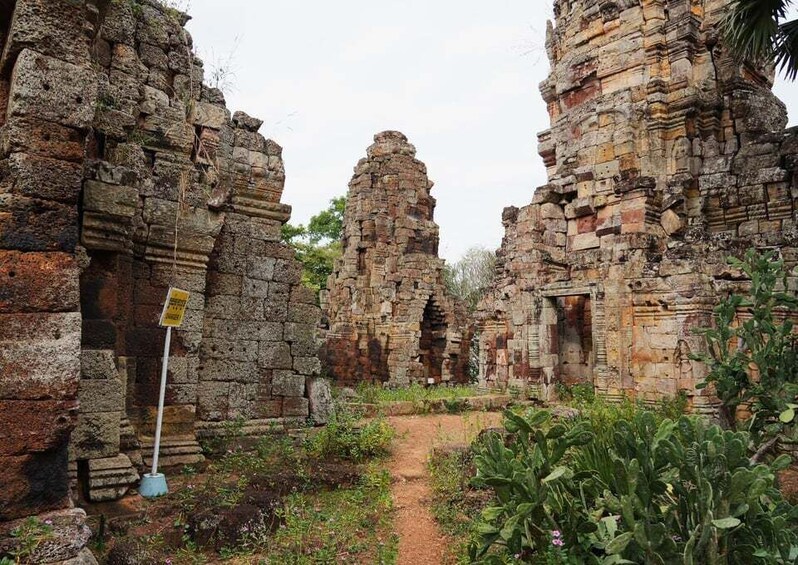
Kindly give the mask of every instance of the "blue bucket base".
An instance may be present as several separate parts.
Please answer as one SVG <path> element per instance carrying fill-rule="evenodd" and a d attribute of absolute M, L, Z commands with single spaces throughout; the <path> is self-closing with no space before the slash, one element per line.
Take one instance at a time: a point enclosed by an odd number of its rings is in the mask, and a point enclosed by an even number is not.
<path fill-rule="evenodd" d="M 161 473 L 153 474 L 149 473 L 142 476 L 138 494 L 145 498 L 156 498 L 168 494 L 168 488 L 165 476 Z"/>

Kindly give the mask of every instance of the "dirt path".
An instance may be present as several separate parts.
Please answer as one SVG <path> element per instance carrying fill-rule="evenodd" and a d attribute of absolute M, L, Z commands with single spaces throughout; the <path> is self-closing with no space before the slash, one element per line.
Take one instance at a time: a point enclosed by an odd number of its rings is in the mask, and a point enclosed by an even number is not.
<path fill-rule="evenodd" d="M 395 530 L 399 536 L 399 546 L 398 565 L 439 565 L 443 563 L 446 541 L 431 513 L 429 506 L 431 494 L 427 464 L 428 457 L 434 446 L 455 443 L 461 444 L 468 443 L 483 428 L 500 425 L 501 413 L 469 413 L 461 415 L 438 415 L 393 417 L 389 419 L 398 433 L 393 456 L 389 462 L 388 467 L 393 479 L 392 493 L 396 512 Z"/>

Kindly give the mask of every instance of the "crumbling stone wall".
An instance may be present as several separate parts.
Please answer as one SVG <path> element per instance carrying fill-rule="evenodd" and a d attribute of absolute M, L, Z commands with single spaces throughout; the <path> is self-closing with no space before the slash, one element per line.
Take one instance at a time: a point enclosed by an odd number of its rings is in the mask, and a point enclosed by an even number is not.
<path fill-rule="evenodd" d="M 705 369 L 689 356 L 704 345 L 692 329 L 707 324 L 720 294 L 745 285 L 725 262 L 727 255 L 740 255 L 750 246 L 779 249 L 791 270 L 798 263 L 796 219 L 798 131 L 786 130 L 785 106 L 770 93 L 771 76 L 760 69 L 734 64 L 718 39 L 717 24 L 729 3 L 725 0 L 625 0 L 615 1 L 559 0 L 554 3 L 556 23 L 548 29 L 546 46 L 553 70 L 540 89 L 548 105 L 552 129 L 539 134 L 539 150 L 548 169 L 549 183 L 537 189 L 530 205 L 503 211 L 505 232 L 492 291 L 480 306 L 481 379 L 494 384 L 527 386 L 544 398 L 552 396 L 555 382 L 592 382 L 600 393 L 613 397 L 630 394 L 649 401 L 687 389 L 696 410 L 711 410 L 711 399 L 694 390 Z M 590 370 L 583 378 L 572 366 L 577 336 L 593 342 L 586 359 Z M 561 306 L 568 300 L 589 304 L 589 316 Z"/>
<path fill-rule="evenodd" d="M 230 115 L 221 92 L 203 85 L 203 63 L 193 55 L 192 39 L 183 27 L 188 17 L 151 0 L 21 0 L 0 3 L 0 38 L 4 42 L 0 64 L 0 390 L 0 464 L 4 468 L 0 502 L 0 539 L 17 518 L 69 507 L 69 477 L 79 480 L 82 496 L 94 501 L 114 499 L 127 491 L 151 456 L 164 335 L 156 323 L 169 285 L 192 292 L 184 325 L 173 334 L 161 459 L 164 466 L 201 461 L 198 437 L 219 434 L 222 421 L 242 417 L 253 433 L 263 430 L 267 423 L 304 421 L 310 413 L 306 380 L 319 372 L 313 331 L 321 314 L 299 282 L 299 268 L 292 251 L 280 242 L 280 228 L 290 215 L 290 207 L 280 203 L 285 177 L 280 146 L 257 133 L 262 123 L 242 113 Z M 80 511 L 73 509 L 69 523 L 82 532 Z"/>
<path fill-rule="evenodd" d="M 310 406 L 305 382 L 319 374 L 320 364 L 317 354 L 316 331 L 320 314 L 313 292 L 301 284 L 301 265 L 295 259 L 293 250 L 281 242 L 281 226 L 290 218 L 290 207 L 280 203 L 285 177 L 280 147 L 256 134 L 262 123 L 249 119 L 236 134 L 236 152 L 229 173 L 233 190 L 232 202 L 211 257 L 206 294 L 204 334 L 200 355 L 201 359 L 198 410 L 200 436 L 218 435 L 226 421 L 244 419 L 247 433 L 266 432 L 275 422 L 307 419 Z"/>
<path fill-rule="evenodd" d="M 443 260 L 438 258 L 439 230 L 433 219 L 435 200 L 430 194 L 433 183 L 428 179 L 425 165 L 415 158 L 416 150 L 402 133 L 388 131 L 376 135 L 365 159 L 359 161 L 350 185 L 344 219 L 343 254 L 330 278 L 323 306 L 329 325 L 323 357 L 327 369 L 336 380 L 349 383 L 360 381 L 387 382 L 393 384 L 458 382 L 467 381 L 469 334 L 462 309 L 446 292 L 443 281 Z"/>

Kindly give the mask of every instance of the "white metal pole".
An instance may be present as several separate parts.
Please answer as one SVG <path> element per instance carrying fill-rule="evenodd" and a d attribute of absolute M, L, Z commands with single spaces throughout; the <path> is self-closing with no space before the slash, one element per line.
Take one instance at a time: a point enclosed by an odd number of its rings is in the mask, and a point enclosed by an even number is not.
<path fill-rule="evenodd" d="M 168 360 L 170 349 L 171 335 L 172 327 L 168 327 L 166 334 L 162 367 L 156 427 L 155 438 L 153 450 L 152 475 L 157 475 L 160 444 L 165 398 L 166 385 L 168 368 Z"/>

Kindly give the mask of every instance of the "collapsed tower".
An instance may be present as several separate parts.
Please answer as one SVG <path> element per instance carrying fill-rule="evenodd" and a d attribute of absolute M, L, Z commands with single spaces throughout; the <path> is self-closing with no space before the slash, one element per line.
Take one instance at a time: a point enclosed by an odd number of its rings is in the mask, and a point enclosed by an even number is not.
<path fill-rule="evenodd" d="M 153 0 L 19 0 L 0 2 L 0 377 L 0 461 L 5 479 L 0 494 L 0 553 L 16 542 L 8 535 L 24 516 L 47 514 L 63 547 L 47 543 L 49 554 L 30 556 L 36 563 L 67 560 L 77 557 L 89 535 L 70 499 L 77 493 L 91 502 L 124 496 L 151 458 L 164 334 L 158 323 L 160 309 L 170 285 L 191 291 L 184 325 L 174 333 L 169 366 L 161 459 L 164 467 L 202 461 L 201 439 L 223 434 L 226 421 L 243 420 L 245 433 L 261 433 L 274 424 L 304 423 L 312 413 L 309 391 L 320 369 L 315 334 L 320 315 L 313 293 L 301 286 L 301 267 L 279 234 L 292 209 L 280 202 L 286 177 L 279 145 L 258 134 L 261 122 L 240 112 L 230 115 L 221 92 L 203 84 L 203 67 L 183 26 L 188 17 Z"/>
<path fill-rule="evenodd" d="M 415 158 L 416 150 L 402 133 L 388 131 L 376 135 L 365 159 L 359 161 L 350 185 L 344 219 L 343 254 L 329 280 L 322 305 L 330 325 L 322 358 L 328 370 L 337 381 L 348 383 L 360 381 L 385 382 L 398 385 L 467 381 L 469 335 L 462 310 L 446 292 L 443 277 L 444 261 L 438 258 L 439 230 L 433 219 L 435 200 L 430 194 L 433 183 L 428 179 L 425 165 Z"/>
<path fill-rule="evenodd" d="M 539 151 L 548 170 L 549 182 L 537 190 L 530 206 L 506 208 L 502 217 L 506 232 L 500 251 L 495 282 L 479 313 L 481 379 L 492 384 L 525 386 L 547 398 L 556 383 L 593 383 L 599 393 L 613 397 L 629 394 L 648 401 L 686 389 L 696 410 L 711 410 L 709 398 L 694 390 L 705 368 L 690 357 L 704 345 L 692 329 L 707 325 L 719 295 L 735 288 L 740 277 L 728 268 L 726 256 L 740 256 L 748 246 L 779 249 L 790 270 L 798 263 L 796 205 L 798 194 L 798 130 L 785 130 L 785 106 L 770 93 L 772 75 L 766 70 L 736 64 L 721 45 L 717 26 L 729 3 L 725 0 L 556 0 L 554 24 L 549 26 L 546 45 L 552 71 L 540 88 L 551 115 L 551 129 L 539 134 Z"/>

